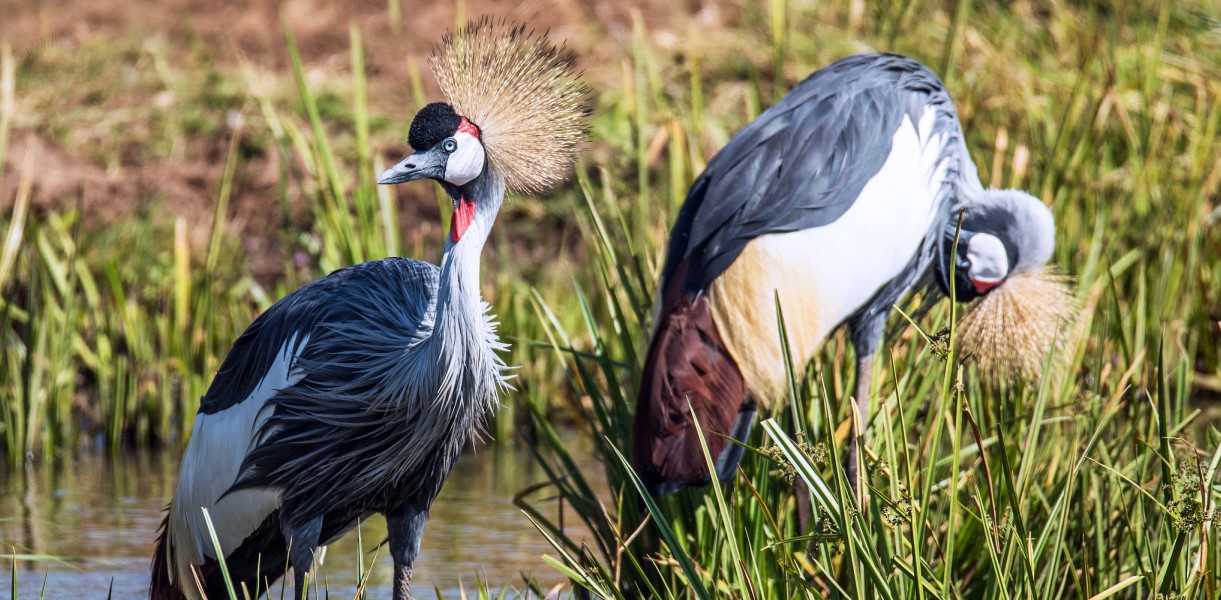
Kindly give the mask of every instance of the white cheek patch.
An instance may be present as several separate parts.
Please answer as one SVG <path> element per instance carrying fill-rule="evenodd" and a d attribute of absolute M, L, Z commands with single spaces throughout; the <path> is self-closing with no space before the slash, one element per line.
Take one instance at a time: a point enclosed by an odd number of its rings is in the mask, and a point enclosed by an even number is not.
<path fill-rule="evenodd" d="M 967 246 L 967 258 L 971 264 L 969 276 L 973 281 L 993 283 L 999 283 L 1008 275 L 1008 260 L 1007 253 L 1002 242 L 996 237 L 990 234 L 981 233 L 972 236 Z"/>
<path fill-rule="evenodd" d="M 457 143 L 457 150 L 449 155 L 446 165 L 445 180 L 453 185 L 463 185 L 473 180 L 481 174 L 485 160 L 485 151 L 481 142 L 476 138 L 468 133 L 460 131 L 452 137 Z"/>

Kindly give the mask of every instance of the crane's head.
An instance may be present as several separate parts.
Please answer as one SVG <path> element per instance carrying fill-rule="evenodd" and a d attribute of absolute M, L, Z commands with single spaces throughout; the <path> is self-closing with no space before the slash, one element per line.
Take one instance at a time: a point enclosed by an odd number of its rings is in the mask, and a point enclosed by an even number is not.
<path fill-rule="evenodd" d="M 484 222 L 486 232 L 503 199 L 505 189 L 520 193 L 541 193 L 565 178 L 576 160 L 577 148 L 587 133 L 590 110 L 584 100 L 589 90 L 574 71 L 574 55 L 553 45 L 544 33 L 541 37 L 525 27 L 483 17 L 445 36 L 430 56 L 429 64 L 448 102 L 427 104 L 416 116 L 409 130 L 409 143 L 416 152 L 381 175 L 377 183 L 391 184 L 427 178 L 439 181 L 453 199 L 456 213 L 451 230 L 451 241 L 459 241 L 472 221 Z M 477 185 L 489 176 L 499 185 Z"/>
<path fill-rule="evenodd" d="M 1054 223 L 1051 212 L 1039 199 L 1017 190 L 986 190 L 979 202 L 966 206 L 959 232 L 956 219 L 946 229 L 943 241 L 944 256 L 953 260 L 954 293 L 957 301 L 966 302 L 986 294 L 1012 275 L 1041 268 L 1050 259 L 1054 246 Z M 941 263 L 938 281 L 945 293 L 949 295 L 950 266 L 949 259 Z M 953 246 L 957 234 L 957 247 Z"/>
<path fill-rule="evenodd" d="M 1077 303 L 1068 279 L 1046 266 L 1054 250 L 1054 222 L 1050 210 L 1038 199 L 1017 190 L 987 190 L 974 201 L 967 204 L 954 257 L 954 293 L 959 301 L 976 300 L 961 320 L 956 337 L 964 362 L 975 365 L 982 380 L 995 383 L 1009 381 L 1037 381 L 1050 369 L 1060 369 L 1072 355 L 1067 350 Z M 945 235 L 944 251 L 948 257 L 953 246 L 955 227 L 949 227 Z M 942 286 L 948 286 L 949 277 L 943 273 L 950 263 L 943 260 Z"/>
<path fill-rule="evenodd" d="M 378 184 L 395 184 L 425 178 L 432 179 L 460 187 L 479 177 L 485 169 L 486 151 L 482 141 L 479 128 L 460 115 L 448 104 L 439 102 L 427 105 L 416 114 L 409 131 L 409 143 L 416 152 L 384 172 L 378 180 Z"/>
<path fill-rule="evenodd" d="M 395 183 L 427 177 L 456 186 L 463 186 L 487 171 L 495 171 L 510 191 L 532 194 L 545 191 L 566 177 L 576 160 L 577 148 L 587 133 L 590 110 L 585 100 L 590 90 L 575 71 L 575 55 L 526 27 L 484 17 L 446 35 L 429 57 L 429 65 L 448 103 L 431 103 L 418 113 L 410 129 L 409 141 L 416 153 L 385 173 L 378 183 Z"/>

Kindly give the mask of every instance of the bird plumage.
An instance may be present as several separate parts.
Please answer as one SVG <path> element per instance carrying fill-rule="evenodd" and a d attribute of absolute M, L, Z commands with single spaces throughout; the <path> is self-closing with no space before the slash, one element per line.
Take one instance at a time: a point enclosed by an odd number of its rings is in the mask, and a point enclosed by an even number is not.
<path fill-rule="evenodd" d="M 702 482 L 707 476 L 706 462 L 700 445 L 694 436 L 691 412 L 697 414 L 702 426 L 712 432 L 741 432 L 740 440 L 747 434 L 755 407 L 746 394 L 745 382 L 713 320 L 707 296 L 669 304 L 660 315 L 645 362 L 635 424 L 633 460 L 645 483 L 655 494 L 667 493 Z M 726 451 L 732 449 L 722 437 L 709 435 L 706 439 L 710 454 L 719 461 L 718 472 L 723 480 L 736 468 L 736 459 Z"/>
<path fill-rule="evenodd" d="M 919 124 L 927 106 L 935 112 L 931 133 L 945 135 L 941 150 L 948 163 L 945 198 L 956 203 L 961 185 L 968 194 L 979 188 L 973 164 L 967 159 L 953 104 L 939 79 L 915 60 L 888 54 L 865 54 L 847 57 L 811 75 L 731 138 L 694 182 L 673 226 L 662 278 L 666 282 L 682 260 L 690 258 L 684 289 L 692 293 L 703 289 L 732 263 L 747 242 L 765 234 L 797 231 L 830 224 L 844 214 L 889 157 L 892 139 L 904 116 Z"/>
<path fill-rule="evenodd" d="M 236 589 L 252 590 L 294 568 L 296 593 L 301 594 L 317 550 L 376 512 L 386 516 L 396 600 L 409 596 L 411 573 L 430 508 L 463 446 L 476 434 L 506 384 L 506 366 L 498 354 L 505 349 L 480 292 L 480 255 L 504 199 L 507 180 L 531 181 L 536 192 L 555 182 L 575 161 L 576 137 L 585 135 L 588 110 L 571 89 L 582 89 L 548 40 L 518 27 L 482 20 L 445 37 L 433 68 L 452 88 L 455 78 L 483 81 L 487 74 L 463 70 L 496 67 L 520 76 L 506 85 L 534 91 L 533 98 L 501 92 L 462 98 L 464 107 L 478 114 L 538 118 L 532 102 L 545 97 L 552 118 L 545 123 L 523 123 L 536 133 L 560 140 L 559 146 L 540 149 L 529 166 L 498 158 L 514 138 L 493 127 L 486 130 L 446 102 L 429 104 L 415 116 L 408 136 L 415 152 L 387 171 L 377 181 L 385 185 L 425 178 L 437 180 L 454 201 L 455 211 L 440 266 L 399 257 L 370 262 L 337 271 L 286 296 L 262 314 L 236 342 L 203 399 L 181 469 L 180 479 L 155 549 L 150 598 L 190 598 L 227 596 L 202 509 L 208 509 Z"/>
<path fill-rule="evenodd" d="M 505 348 L 496 338 L 496 325 L 481 300 L 469 297 L 455 299 L 478 307 L 437 313 L 442 270 L 435 265 L 409 259 L 391 258 L 346 268 L 305 286 L 266 310 L 235 343 L 203 401 L 167 521 L 173 544 L 167 547 L 179 581 L 192 581 L 189 568 L 216 559 L 198 506 L 208 507 L 225 549 L 240 544 L 277 510 L 284 519 L 292 515 L 323 516 L 323 540 L 339 536 L 360 518 L 415 498 L 432 500 L 466 440 L 477 431 L 505 382 L 505 365 L 496 351 Z M 264 556 L 264 577 L 283 570 L 284 561 Z M 437 372 L 436 365 L 462 365 L 455 371 Z M 233 439 L 234 432 L 248 432 L 247 439 Z"/>
<path fill-rule="evenodd" d="M 1020 190 L 987 190 L 989 191 L 965 207 L 962 229 L 967 231 L 988 232 L 997 237 L 1005 247 L 1010 261 L 1010 273 L 1018 273 L 1040 269 L 1050 259 L 1054 248 L 1055 224 L 1051 212 L 1041 201 Z"/>
<path fill-rule="evenodd" d="M 958 345 L 964 364 L 975 366 L 976 372 L 984 382 L 992 384 L 1009 384 L 1019 381 L 1038 381 L 1048 372 L 1055 372 L 1071 359 L 1069 348 L 1071 326 L 1079 305 L 1067 278 L 1050 269 L 1036 269 L 1019 272 L 1011 276 L 1003 286 L 977 300 L 961 321 L 958 336 Z"/>
<path fill-rule="evenodd" d="M 983 192 L 968 156 L 953 104 L 938 78 L 916 61 L 887 53 L 851 56 L 816 72 L 735 135 L 694 182 L 673 227 L 660 287 L 656 327 L 643 374 L 636 415 L 635 466 L 655 493 L 708 481 L 708 473 L 693 428 L 691 409 L 708 432 L 745 431 L 758 403 L 771 408 L 783 397 L 784 373 L 774 298 L 779 295 L 796 366 L 803 366 L 829 332 L 846 322 L 861 360 L 859 379 L 867 384 L 868 359 L 877 348 L 890 307 L 916 283 L 942 250 L 938 245 L 951 213 Z M 716 380 L 743 380 L 742 393 L 709 393 L 690 379 L 676 380 L 674 372 L 707 372 L 712 364 Z M 717 474 L 723 479 L 732 474 L 735 448 L 718 435 L 704 435 L 714 458 L 726 458 Z M 720 348 L 716 360 L 706 360 L 707 348 Z M 708 311 L 691 311 L 700 302 L 708 302 Z M 699 320 L 674 316 L 700 314 Z"/>
<path fill-rule="evenodd" d="M 407 259 L 387 259 L 350 268 L 319 281 L 329 285 L 315 293 L 321 312 L 294 366 L 302 378 L 274 395 L 274 412 L 259 428 L 258 445 L 245 454 L 241 473 L 231 490 L 292 485 L 290 493 L 282 494 L 282 503 L 312 514 L 319 511 L 332 495 L 356 499 L 393 482 L 403 482 L 401 492 L 414 493 L 419 481 L 411 477 L 446 441 L 457 438 L 459 447 L 481 425 L 485 411 L 492 408 L 504 380 L 505 365 L 496 351 L 507 347 L 496 338 L 496 324 L 477 295 L 456 300 L 476 305 L 437 313 L 445 303 L 438 280 L 443 274 L 437 266 Z M 283 318 L 294 319 L 299 316 L 287 311 Z M 452 367 L 438 372 L 437 365 Z"/>

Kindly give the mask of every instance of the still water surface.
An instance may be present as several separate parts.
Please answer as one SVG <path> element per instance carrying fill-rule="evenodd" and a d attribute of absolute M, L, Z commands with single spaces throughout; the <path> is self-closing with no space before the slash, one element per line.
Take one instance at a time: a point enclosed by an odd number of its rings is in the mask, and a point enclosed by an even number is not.
<path fill-rule="evenodd" d="M 47 599 L 104 598 L 113 583 L 113 599 L 147 598 L 148 568 L 155 535 L 176 482 L 178 453 L 133 452 L 116 457 L 85 453 L 66 465 L 39 465 L 23 470 L 0 466 L 0 554 L 53 556 L 57 558 L 18 562 L 18 599 L 37 599 L 45 577 Z M 528 450 L 519 443 L 495 448 L 484 446 L 464 453 L 434 504 L 415 567 L 414 592 L 431 598 L 434 586 L 447 597 L 458 597 L 463 586 L 469 593 L 479 579 L 487 582 L 491 589 L 525 592 L 524 574 L 546 592 L 565 579 L 539 558 L 555 552 L 511 501 L 519 490 L 546 479 Z M 325 578 L 331 598 L 351 598 L 356 588 L 357 538 L 353 531 L 328 549 L 318 580 Z M 370 599 L 391 596 L 392 563 L 383 547 L 370 577 Z M 376 515 L 361 527 L 366 552 L 385 538 L 384 520 Z M 600 471 L 576 434 L 569 434 L 574 457 L 585 460 L 584 472 Z M 5 560 L 0 571 L 0 599 L 11 597 L 11 561 Z M 531 497 L 554 519 L 557 509 L 554 501 L 543 502 L 552 495 L 545 490 Z M 565 522 L 575 540 L 589 538 L 571 517 Z M 273 588 L 273 597 L 279 597 L 279 584 Z"/>

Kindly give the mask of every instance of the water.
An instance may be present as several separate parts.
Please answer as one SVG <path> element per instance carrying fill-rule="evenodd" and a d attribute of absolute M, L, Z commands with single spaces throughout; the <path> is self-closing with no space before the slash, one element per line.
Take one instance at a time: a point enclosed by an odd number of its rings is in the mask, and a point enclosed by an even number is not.
<path fill-rule="evenodd" d="M 40 559 L 18 561 L 18 598 L 37 599 L 45 578 L 47 598 L 104 598 L 113 583 L 114 599 L 147 598 L 148 571 L 153 541 L 177 478 L 177 453 L 134 452 L 114 458 L 85 452 L 67 465 L 38 465 L 24 470 L 0 466 L 0 554 L 38 555 Z M 469 594 L 481 579 L 493 590 L 524 591 L 523 573 L 546 592 L 566 579 L 539 559 L 544 554 L 557 554 L 511 501 L 524 487 L 546 480 L 527 449 L 519 445 L 496 448 L 482 446 L 463 455 L 434 505 L 414 570 L 413 588 L 417 595 L 431 597 L 434 586 L 448 597 L 457 597 L 463 587 Z M 332 598 L 351 598 L 357 587 L 357 540 L 354 531 L 329 547 L 318 580 L 325 580 Z M 380 549 L 369 581 L 370 599 L 391 596 L 392 564 L 385 548 Z M 379 515 L 366 522 L 361 528 L 368 564 L 372 547 L 385 538 L 384 520 Z M 11 597 L 11 561 L 5 560 L 0 572 L 0 598 Z M 574 453 L 587 473 L 599 470 L 587 450 Z M 565 523 L 578 541 L 584 532 L 573 519 Z M 546 506 L 544 513 L 555 518 L 555 502 L 535 501 Z M 579 449 L 584 441 L 571 434 L 566 437 Z M 531 499 L 553 496 L 545 490 Z M 279 584 L 274 586 L 272 597 L 279 597 Z"/>

